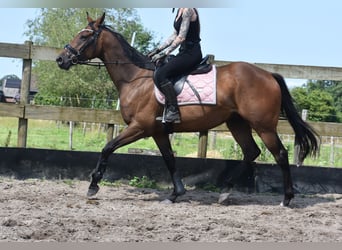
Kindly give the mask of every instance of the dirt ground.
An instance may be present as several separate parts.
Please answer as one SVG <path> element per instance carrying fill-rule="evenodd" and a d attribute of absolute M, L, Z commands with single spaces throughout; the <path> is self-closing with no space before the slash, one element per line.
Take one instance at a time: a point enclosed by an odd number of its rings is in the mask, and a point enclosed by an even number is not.
<path fill-rule="evenodd" d="M 171 190 L 157 190 L 136 188 L 123 184 L 118 187 L 103 186 L 96 197 L 90 200 L 85 196 L 89 182 L 75 180 L 71 181 L 58 181 L 29 179 L 25 181 L 0 177 L 0 241 L 47 241 L 70 242 L 148 242 L 152 241 L 169 242 L 190 242 L 194 241 L 209 242 L 224 242 L 233 241 L 256 242 L 342 242 L 342 194 L 312 195 L 297 195 L 289 208 L 279 206 L 283 195 L 271 194 L 249 194 L 233 192 L 224 204 L 217 204 L 219 193 L 191 189 L 174 204 L 164 204 L 160 202 L 169 194 Z"/>

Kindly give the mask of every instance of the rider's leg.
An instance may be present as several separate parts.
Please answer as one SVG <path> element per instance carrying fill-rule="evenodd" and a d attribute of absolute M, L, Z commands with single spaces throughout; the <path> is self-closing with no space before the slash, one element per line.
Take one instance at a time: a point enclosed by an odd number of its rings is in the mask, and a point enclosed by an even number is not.
<path fill-rule="evenodd" d="M 160 91 L 164 94 L 165 98 L 165 106 L 166 110 L 163 122 L 164 121 L 168 123 L 180 123 L 180 114 L 178 105 L 177 98 L 173 85 L 170 81 L 167 81 L 160 84 Z"/>

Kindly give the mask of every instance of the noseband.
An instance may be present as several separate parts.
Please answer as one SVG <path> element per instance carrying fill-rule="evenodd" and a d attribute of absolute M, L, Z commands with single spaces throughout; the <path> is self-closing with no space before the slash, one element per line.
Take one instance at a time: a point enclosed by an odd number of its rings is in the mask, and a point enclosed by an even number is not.
<path fill-rule="evenodd" d="M 102 32 L 102 28 L 100 26 L 98 30 L 95 30 L 94 25 L 94 23 L 89 23 L 89 27 L 90 25 L 91 29 L 84 29 L 79 32 L 80 33 L 83 31 L 88 31 L 92 33 L 93 35 L 89 38 L 86 41 L 79 50 L 76 49 L 69 44 L 65 45 L 64 49 L 68 51 L 71 55 L 70 59 L 71 63 L 75 65 L 77 64 L 81 64 L 85 61 L 83 61 L 81 59 L 82 54 L 86 48 L 88 48 L 92 43 L 95 47 L 98 38 L 101 32 Z"/>

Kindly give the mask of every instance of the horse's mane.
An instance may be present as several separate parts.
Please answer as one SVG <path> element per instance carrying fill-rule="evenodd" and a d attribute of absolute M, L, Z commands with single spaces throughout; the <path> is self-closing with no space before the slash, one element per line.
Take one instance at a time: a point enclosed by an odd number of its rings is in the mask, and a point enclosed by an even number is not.
<path fill-rule="evenodd" d="M 150 70 L 155 70 L 155 64 L 151 62 L 150 58 L 149 58 L 141 53 L 131 46 L 121 34 L 116 32 L 110 27 L 107 25 L 101 25 L 102 28 L 108 31 L 118 40 L 122 47 L 124 51 L 126 57 L 135 65 L 141 68 L 147 69 Z"/>

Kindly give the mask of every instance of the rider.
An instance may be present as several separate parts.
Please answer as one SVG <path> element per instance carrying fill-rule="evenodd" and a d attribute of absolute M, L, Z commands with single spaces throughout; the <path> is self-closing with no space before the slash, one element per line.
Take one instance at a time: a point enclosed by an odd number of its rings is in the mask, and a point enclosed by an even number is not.
<path fill-rule="evenodd" d="M 152 62 L 157 62 L 162 59 L 176 49 L 180 45 L 179 53 L 165 64 L 161 66 L 156 70 L 154 78 L 155 83 L 158 88 L 165 96 L 165 104 L 166 110 L 164 118 L 165 122 L 172 123 L 172 122 L 179 123 L 180 121 L 180 115 L 177 101 L 177 97 L 172 82 L 169 80 L 173 77 L 187 73 L 189 73 L 195 66 L 199 64 L 202 58 L 202 54 L 200 44 L 200 26 L 198 12 L 195 8 L 179 8 L 174 21 L 174 33 L 160 46 L 147 56 L 152 57 Z"/>

